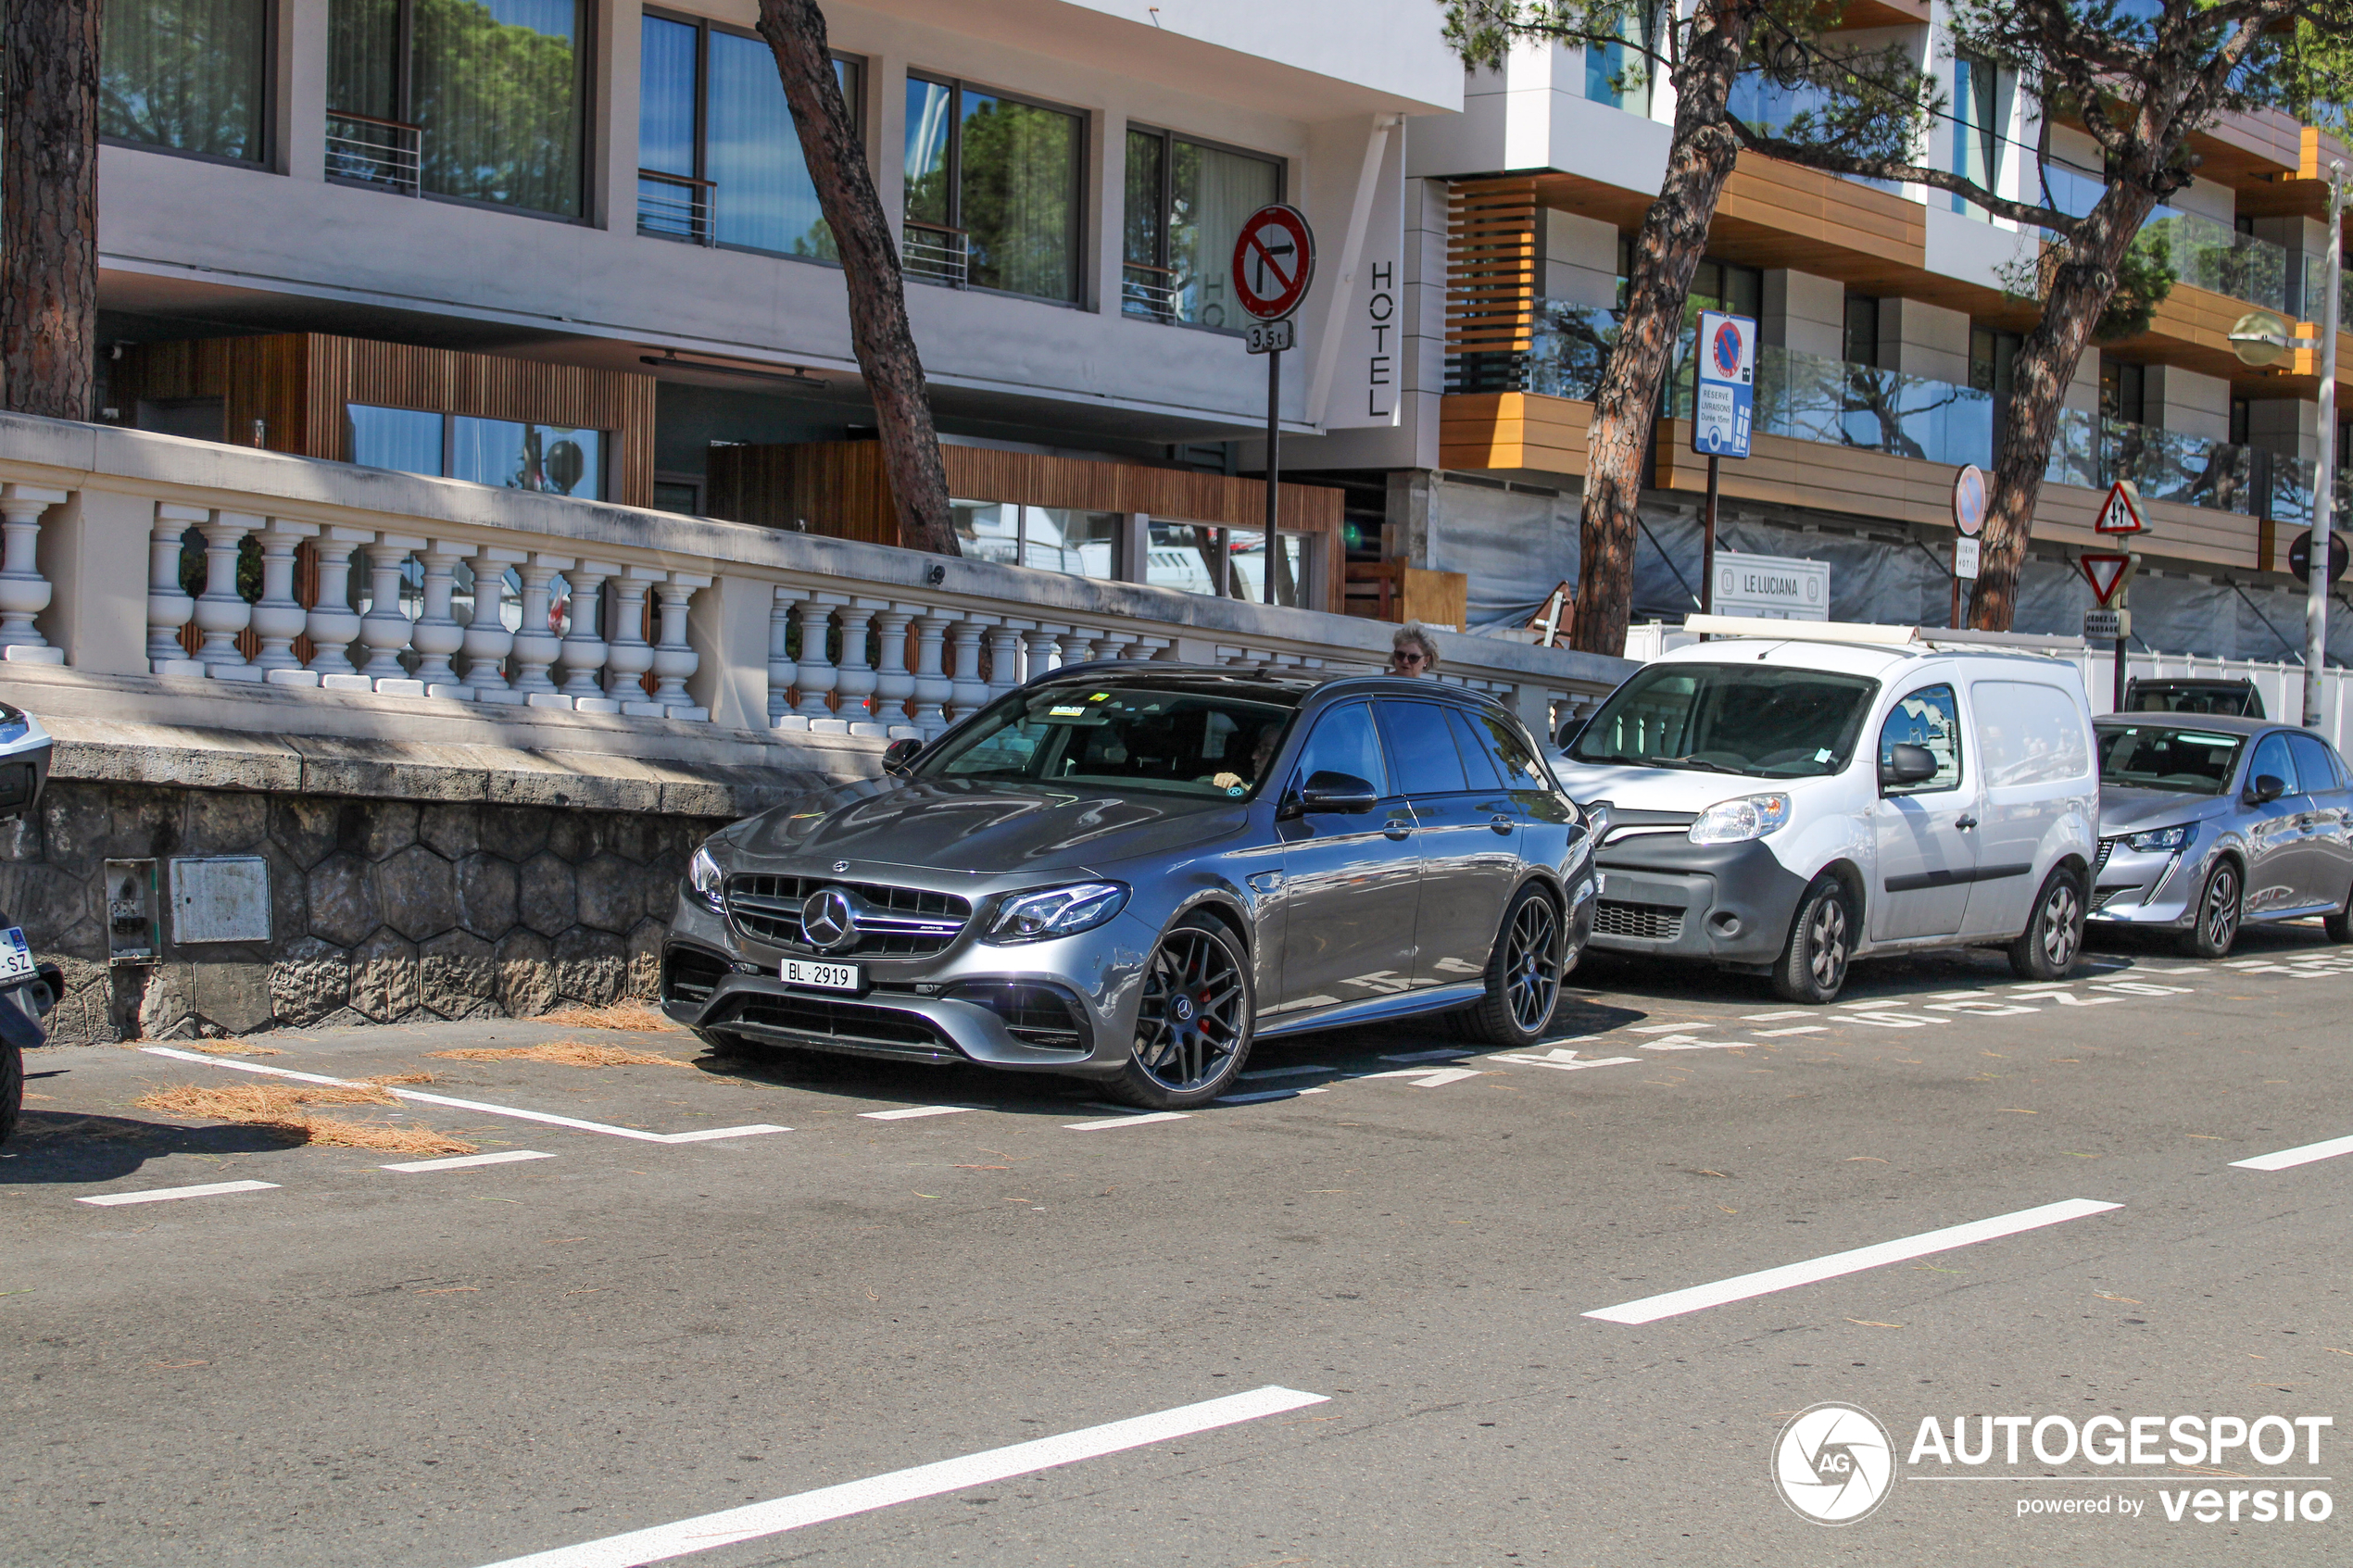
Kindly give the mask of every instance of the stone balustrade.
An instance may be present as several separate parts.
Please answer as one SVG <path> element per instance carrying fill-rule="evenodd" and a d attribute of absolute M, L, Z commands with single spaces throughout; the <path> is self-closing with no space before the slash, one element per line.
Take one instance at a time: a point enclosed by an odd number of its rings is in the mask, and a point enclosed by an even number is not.
<path fill-rule="evenodd" d="M 1148 659 L 1341 671 L 1379 667 L 1392 629 L 1376 622 L 422 477 L 98 426 L 0 415 L 0 659 L 65 664 L 82 671 L 306 689 L 330 704 L 351 693 L 780 731 L 927 737 L 1039 671 L 1097 659 Z M 1626 661 L 1441 633 L 1442 677 L 1495 693 L 1544 732 L 1562 705 L 1586 706 L 1631 670 Z M 133 562 L 147 559 L 144 617 Z"/>

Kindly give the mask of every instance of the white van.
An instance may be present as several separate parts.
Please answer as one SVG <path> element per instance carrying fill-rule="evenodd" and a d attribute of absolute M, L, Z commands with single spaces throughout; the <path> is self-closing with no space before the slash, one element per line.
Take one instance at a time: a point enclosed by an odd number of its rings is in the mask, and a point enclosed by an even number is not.
<path fill-rule="evenodd" d="M 2019 974 L 2045 981 L 2066 974 L 2080 950 L 2097 831 L 2098 784 L 2090 713 L 2077 669 L 2054 658 L 1995 648 L 1993 638 L 1902 628 L 1693 617 L 1689 628 L 1716 639 L 1673 650 L 1636 671 L 1566 746 L 1561 780 L 1594 813 L 1602 882 L 1591 947 L 1707 960 L 1728 969 L 1769 975 L 1783 997 L 1816 1004 L 1834 998 L 1855 957 L 1958 944 L 2005 945 Z"/>

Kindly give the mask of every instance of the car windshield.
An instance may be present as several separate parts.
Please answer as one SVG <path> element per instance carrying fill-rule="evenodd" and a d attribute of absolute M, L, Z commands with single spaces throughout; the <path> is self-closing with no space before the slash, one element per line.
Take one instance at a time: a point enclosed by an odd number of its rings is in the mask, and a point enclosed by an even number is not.
<path fill-rule="evenodd" d="M 917 760 L 912 772 L 924 779 L 1088 785 L 1235 798 L 1252 797 L 1295 709 L 1289 702 L 1254 700 L 1237 695 L 1119 685 L 1063 685 L 1042 691 L 1017 691 L 1000 699 Z"/>
<path fill-rule="evenodd" d="M 2101 725 L 2097 728 L 2102 785 L 2170 791 L 2208 796 L 2222 794 L 2233 778 L 2244 736 L 2167 724 Z"/>
<path fill-rule="evenodd" d="M 1617 688 L 1567 753 L 1576 762 L 1631 764 L 1773 778 L 1833 775 L 1848 765 L 1878 684 L 1871 679 L 1776 666 L 1676 663 L 1647 666 Z"/>

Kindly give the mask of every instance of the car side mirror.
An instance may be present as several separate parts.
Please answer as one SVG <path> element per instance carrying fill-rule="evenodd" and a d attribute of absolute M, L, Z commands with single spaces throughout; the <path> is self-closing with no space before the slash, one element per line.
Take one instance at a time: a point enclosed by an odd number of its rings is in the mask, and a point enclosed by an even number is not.
<path fill-rule="evenodd" d="M 895 777 L 905 777 L 910 771 L 913 761 L 925 750 L 925 741 L 913 738 L 901 738 L 889 743 L 883 755 L 882 765 L 885 774 Z"/>
<path fill-rule="evenodd" d="M 1931 780 L 1939 772 L 1939 764 L 1931 751 L 1919 746 L 1900 743 L 1892 746 L 1880 764 L 1880 782 L 1882 787 L 1906 786 Z"/>
<path fill-rule="evenodd" d="M 1308 778 L 1299 798 L 1305 810 L 1318 812 L 1361 813 L 1372 810 L 1380 798 L 1373 785 L 1362 778 L 1332 771 L 1319 771 Z"/>
<path fill-rule="evenodd" d="M 2266 804 L 2280 797 L 2285 791 L 2285 782 L 2276 776 L 2268 773 L 2258 775 L 2252 782 L 2247 797 L 2251 804 L 2259 805 Z"/>
<path fill-rule="evenodd" d="M 1557 733 L 1556 745 L 1560 750 L 1567 752 L 1580 736 L 1590 722 L 1590 719 L 1573 718 L 1563 722 Z"/>
<path fill-rule="evenodd" d="M 36 965 L 37 982 L 31 992 L 36 1016 L 45 1018 L 61 1000 L 66 986 L 61 968 L 55 963 L 44 962 Z"/>

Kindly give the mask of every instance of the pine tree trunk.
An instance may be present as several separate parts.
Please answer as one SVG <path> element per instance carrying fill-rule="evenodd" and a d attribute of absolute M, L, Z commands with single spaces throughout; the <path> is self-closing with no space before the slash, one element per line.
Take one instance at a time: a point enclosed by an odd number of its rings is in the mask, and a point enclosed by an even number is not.
<path fill-rule="evenodd" d="M 6 0 L 5 107 L 0 112 L 0 395 L 11 411 L 82 420 L 92 414 L 96 344 L 96 180 L 99 40 L 97 0 Z"/>
<path fill-rule="evenodd" d="M 898 250 L 829 56 L 825 21 L 815 0 L 761 0 L 758 31 L 771 45 L 814 189 L 840 256 L 846 277 L 854 351 L 874 404 L 903 545 L 937 553 L 960 556 L 940 448 L 925 393 L 925 380 L 909 321 Z"/>
<path fill-rule="evenodd" d="M 1673 76 L 1678 98 L 1672 142 L 1659 195 L 1648 209 L 1638 239 L 1630 298 L 1599 392 L 1588 442 L 1574 644 L 1579 650 L 1621 656 L 1630 613 L 1634 548 L 1644 458 L 1692 276 L 1703 255 L 1718 199 L 1736 161 L 1739 142 L 1722 119 L 1731 84 L 1741 66 L 1756 11 L 1743 0 L 1704 0 L 1691 24 L 1689 50 Z"/>
<path fill-rule="evenodd" d="M 2158 200 L 2145 186 L 2121 183 L 2110 187 L 2067 247 L 2054 273 L 2040 320 L 2016 356 L 2007 422 L 1991 478 L 1979 576 L 1971 594 L 1968 624 L 1978 631 L 2009 631 L 2016 613 L 2020 575 L 2029 543 L 2035 505 L 2073 373 L 2118 283 L 2118 267 Z"/>

